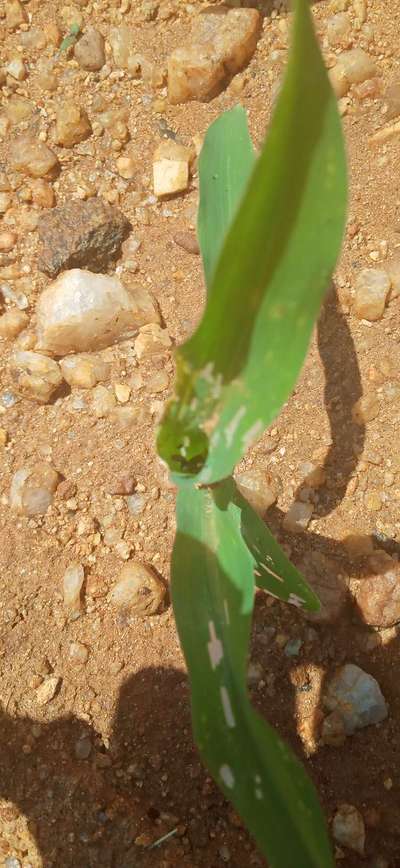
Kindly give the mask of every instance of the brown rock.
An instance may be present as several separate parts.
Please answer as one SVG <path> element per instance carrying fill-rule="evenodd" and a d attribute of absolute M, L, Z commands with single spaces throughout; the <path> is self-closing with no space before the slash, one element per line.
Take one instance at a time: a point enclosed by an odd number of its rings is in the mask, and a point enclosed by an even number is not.
<path fill-rule="evenodd" d="M 360 588 L 356 595 L 356 602 L 365 623 L 369 625 L 386 628 L 400 622 L 400 565 L 385 552 L 377 552 L 369 558 L 369 563 L 376 574 L 361 581 Z"/>
<path fill-rule="evenodd" d="M 191 232 L 187 231 L 180 231 L 174 234 L 174 239 L 175 243 L 189 253 L 198 255 L 200 252 L 200 248 L 195 234 Z"/>
<path fill-rule="evenodd" d="M 101 69 L 104 64 L 106 59 L 104 45 L 104 39 L 101 33 L 93 27 L 89 27 L 76 44 L 74 50 L 75 57 L 81 67 L 88 71 L 97 71 Z"/>
<path fill-rule="evenodd" d="M 320 623 L 330 623 L 336 621 L 345 605 L 347 596 L 347 589 L 344 580 L 338 574 L 338 567 L 335 562 L 319 552 L 316 551 L 311 553 L 309 557 L 303 566 L 303 572 L 307 580 L 319 598 L 321 605 L 320 611 L 312 614 L 307 615 L 307 619 Z"/>
<path fill-rule="evenodd" d="M 126 564 L 121 571 L 118 581 L 111 593 L 110 599 L 112 604 L 119 609 L 127 609 L 138 615 L 150 615 L 157 612 L 165 596 L 165 586 L 151 568 L 143 564 L 133 561 Z"/>
<path fill-rule="evenodd" d="M 56 143 L 65 148 L 71 148 L 75 145 L 83 141 L 91 135 L 92 131 L 91 125 L 86 111 L 73 100 L 66 100 L 57 108 L 55 138 Z"/>
<path fill-rule="evenodd" d="M 190 43 L 186 46 L 178 48 L 170 55 L 168 63 L 168 93 L 170 102 L 174 104 L 186 102 L 192 100 L 208 101 L 218 94 L 228 82 L 230 78 L 247 64 L 255 51 L 259 34 L 261 18 L 259 12 L 254 9 L 232 9 L 228 10 L 224 7 L 218 7 L 199 16 Z"/>
<path fill-rule="evenodd" d="M 119 255 L 122 242 L 129 235 L 130 225 L 128 220 L 121 212 L 105 203 L 99 198 L 93 198 L 88 201 L 72 201 L 41 216 L 38 226 L 39 238 L 42 244 L 42 250 L 38 265 L 40 270 L 53 277 L 63 270 L 82 266 L 94 272 L 103 271 Z"/>
<path fill-rule="evenodd" d="M 28 21 L 28 16 L 24 7 L 19 0 L 8 0 L 5 7 L 6 17 L 6 25 L 9 30 L 16 30 L 24 23 Z"/>
<path fill-rule="evenodd" d="M 34 178 L 51 178 L 55 176 L 59 169 L 59 163 L 55 154 L 47 145 L 31 136 L 27 135 L 22 135 L 14 140 L 10 149 L 9 161 L 12 169 Z"/>
<path fill-rule="evenodd" d="M 127 496 L 131 495 L 134 491 L 136 486 L 136 479 L 132 474 L 126 473 L 112 479 L 107 488 L 108 493 L 115 495 Z"/>

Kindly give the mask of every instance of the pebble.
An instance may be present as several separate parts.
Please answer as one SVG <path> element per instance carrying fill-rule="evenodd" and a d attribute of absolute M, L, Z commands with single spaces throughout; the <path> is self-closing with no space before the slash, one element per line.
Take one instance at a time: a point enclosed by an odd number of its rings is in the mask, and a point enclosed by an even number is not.
<path fill-rule="evenodd" d="M 120 25 L 120 26 L 112 28 L 109 33 L 108 38 L 112 51 L 114 62 L 117 67 L 121 69 L 128 69 L 130 55 L 133 53 L 133 32 L 127 25 Z"/>
<path fill-rule="evenodd" d="M 87 647 L 83 644 L 79 642 L 71 642 L 69 649 L 69 657 L 72 663 L 81 665 L 85 665 L 89 657 L 89 651 Z"/>
<path fill-rule="evenodd" d="M 390 280 L 386 271 L 379 269 L 369 269 L 365 268 L 359 273 L 356 280 L 355 291 L 355 296 L 353 308 L 355 315 L 360 319 L 365 319 L 369 321 L 376 321 L 382 318 L 390 289 Z"/>
<path fill-rule="evenodd" d="M 158 321 L 158 314 L 151 296 L 144 290 L 127 291 L 118 278 L 77 269 L 62 273 L 41 295 L 36 308 L 37 320 L 38 350 L 63 355 L 101 349 L 118 341 L 125 340 L 132 337 L 144 323 L 154 323 Z M 158 326 L 153 326 L 161 332 Z"/>
<path fill-rule="evenodd" d="M 368 79 L 373 78 L 376 74 L 376 67 L 374 62 L 370 56 L 362 49 L 357 47 L 341 53 L 338 57 L 338 62 L 343 69 L 347 79 L 352 84 L 359 84 Z"/>
<path fill-rule="evenodd" d="M 5 868 L 22 868 L 22 864 L 18 858 L 14 857 L 7 857 L 5 860 L 4 864 Z"/>
<path fill-rule="evenodd" d="M 8 0 L 5 6 L 6 18 L 6 25 L 8 29 L 15 30 L 28 21 L 28 16 L 26 11 L 20 0 Z"/>
<path fill-rule="evenodd" d="M 36 698 L 37 704 L 41 706 L 45 705 L 51 701 L 55 696 L 61 684 L 62 678 L 54 675 L 48 678 L 40 685 L 36 691 Z"/>
<path fill-rule="evenodd" d="M 12 309 L 0 316 L 0 337 L 8 340 L 12 340 L 18 336 L 28 324 L 29 320 L 27 315 L 23 311 L 16 309 Z"/>
<path fill-rule="evenodd" d="M 128 509 L 132 516 L 136 516 L 142 513 L 146 505 L 146 501 L 142 494 L 134 493 L 127 497 L 127 503 Z"/>
<path fill-rule="evenodd" d="M 342 718 L 346 735 L 351 735 L 358 729 L 381 722 L 387 718 L 388 712 L 387 706 L 378 683 L 373 677 L 354 664 L 348 663 L 341 667 L 331 681 L 324 696 L 324 704 L 331 711 L 336 711 Z"/>
<path fill-rule="evenodd" d="M 115 495 L 123 495 L 125 496 L 130 495 L 134 492 L 136 485 L 136 479 L 132 474 L 128 473 L 124 473 L 111 481 L 107 488 L 108 493 Z M 129 500 L 129 497 L 126 498 Z"/>
<path fill-rule="evenodd" d="M 353 805 L 345 804 L 341 804 L 334 816 L 332 824 L 332 831 L 334 839 L 340 844 L 354 851 L 363 856 L 365 847 L 365 827 L 363 818 L 359 811 Z"/>
<path fill-rule="evenodd" d="M 374 420 L 378 416 L 380 407 L 378 398 L 375 394 L 371 393 L 362 396 L 352 407 L 352 419 L 357 425 L 362 426 L 367 423 Z"/>
<path fill-rule="evenodd" d="M 86 736 L 80 738 L 76 741 L 74 749 L 75 757 L 79 760 L 87 760 L 91 754 L 92 746 L 90 738 Z"/>
<path fill-rule="evenodd" d="M 347 588 L 345 582 L 338 574 L 339 568 L 336 562 L 318 551 L 310 551 L 302 566 L 303 572 L 311 586 L 319 598 L 321 606 L 318 612 L 307 614 L 307 619 L 319 623 L 334 623 L 342 613 L 347 599 Z"/>
<path fill-rule="evenodd" d="M 129 385 L 121 383 L 115 383 L 114 386 L 114 391 L 118 402 L 124 404 L 128 402 L 130 398 L 131 394 L 131 389 Z"/>
<path fill-rule="evenodd" d="M 351 41 L 351 21 L 347 12 L 339 12 L 328 19 L 326 23 L 326 34 L 329 44 L 334 47 L 348 45 Z"/>
<path fill-rule="evenodd" d="M 309 503 L 304 503 L 296 500 L 290 507 L 283 520 L 283 529 L 292 533 L 301 533 L 307 528 L 312 516 L 313 510 L 313 505 Z"/>
<path fill-rule="evenodd" d="M 99 382 L 107 380 L 110 374 L 110 363 L 103 360 L 100 356 L 93 354 L 75 354 L 66 357 L 60 361 L 60 366 L 62 374 L 65 380 L 72 388 L 87 389 L 93 389 Z"/>
<path fill-rule="evenodd" d="M 91 198 L 90 201 L 71 201 L 42 215 L 38 224 L 39 239 L 42 245 L 39 258 L 39 269 L 54 278 L 60 271 L 83 266 L 93 272 L 105 270 L 120 254 L 122 244 L 129 234 L 131 226 L 128 219 L 117 209 L 107 204 L 100 198 Z"/>
<path fill-rule="evenodd" d="M 400 622 L 400 566 L 398 562 L 389 556 L 385 551 L 375 553 L 369 559 L 369 563 L 375 574 L 362 580 L 355 596 L 356 602 L 365 623 L 372 626 L 385 628 L 390 627 Z"/>
<path fill-rule="evenodd" d="M 58 363 L 48 357 L 32 351 L 15 351 L 10 360 L 10 366 L 14 379 L 16 391 L 24 397 L 42 404 L 47 404 L 64 381 Z"/>
<path fill-rule="evenodd" d="M 167 329 L 162 329 L 157 323 L 151 322 L 140 329 L 139 333 L 134 346 L 136 355 L 139 360 L 143 360 L 151 357 L 155 355 L 159 355 L 164 353 L 171 347 L 172 343 Z"/>
<path fill-rule="evenodd" d="M 192 232 L 186 231 L 181 231 L 175 233 L 173 237 L 174 242 L 180 247 L 187 251 L 187 252 L 195 255 L 199 255 L 200 251 L 199 243 L 198 243 L 196 235 Z"/>
<path fill-rule="evenodd" d="M 113 411 L 116 405 L 116 400 L 114 394 L 102 385 L 98 385 L 93 391 L 92 396 L 92 404 L 93 410 L 97 418 L 105 418 Z"/>
<path fill-rule="evenodd" d="M 71 619 L 78 617 L 82 609 L 82 603 L 81 596 L 84 579 L 84 570 L 81 564 L 76 563 L 72 563 L 66 570 L 63 577 L 63 593 L 64 605 L 68 612 Z"/>
<path fill-rule="evenodd" d="M 8 101 L 6 108 L 6 113 L 11 124 L 16 125 L 29 118 L 32 114 L 34 110 L 34 103 L 16 94 Z"/>
<path fill-rule="evenodd" d="M 27 69 L 20 55 L 16 55 L 6 66 L 6 71 L 11 77 L 20 82 L 24 80 L 27 76 Z"/>
<path fill-rule="evenodd" d="M 153 157 L 153 180 L 154 194 L 159 198 L 175 194 L 186 190 L 189 182 L 189 173 L 190 153 L 189 149 L 170 139 L 162 142 L 157 148 Z"/>
<path fill-rule="evenodd" d="M 390 289 L 390 300 L 399 296 L 400 296 L 400 259 L 394 259 L 385 263 L 385 269 L 389 277 L 391 286 Z"/>
<path fill-rule="evenodd" d="M 174 50 L 168 58 L 168 97 L 171 104 L 184 103 L 191 100 L 208 101 L 218 94 L 224 87 L 232 76 L 245 66 L 254 54 L 260 32 L 261 16 L 256 9 L 226 9 L 225 14 L 211 11 L 198 17 L 188 44 Z"/>
<path fill-rule="evenodd" d="M 58 145 L 66 148 L 70 148 L 88 138 L 92 132 L 92 128 L 86 111 L 73 100 L 65 100 L 57 107 L 56 118 L 55 140 Z"/>
<path fill-rule="evenodd" d="M 88 71 L 99 71 L 104 65 L 106 61 L 105 52 L 105 45 L 103 36 L 95 27 L 88 27 L 87 29 L 75 45 L 74 50 L 74 55 L 81 68 Z"/>
<path fill-rule="evenodd" d="M 400 115 L 400 79 L 396 79 L 387 86 L 384 96 L 386 107 L 386 111 L 385 116 L 387 120 L 391 120 Z"/>
<path fill-rule="evenodd" d="M 236 474 L 235 479 L 238 489 L 243 496 L 250 504 L 259 516 L 263 517 L 268 509 L 277 501 L 277 492 L 276 487 L 272 478 L 268 473 L 257 468 L 253 468 Z"/>
<path fill-rule="evenodd" d="M 52 186 L 45 179 L 40 178 L 30 181 L 30 188 L 32 196 L 32 203 L 39 208 L 53 208 L 55 204 L 55 195 Z"/>
<path fill-rule="evenodd" d="M 137 167 L 137 162 L 133 157 L 126 155 L 119 157 L 116 161 L 116 166 L 119 176 L 127 180 L 131 180 L 134 178 Z"/>
<path fill-rule="evenodd" d="M 14 232 L 5 230 L 0 232 L 0 252 L 6 253 L 12 251 L 15 246 L 16 246 L 18 238 Z"/>
<path fill-rule="evenodd" d="M 9 157 L 10 167 L 14 170 L 35 178 L 53 177 L 59 168 L 59 162 L 54 152 L 43 142 L 28 135 L 21 135 L 13 141 L 13 145 Z"/>
<path fill-rule="evenodd" d="M 10 507 L 16 511 L 29 517 L 45 514 L 47 510 L 52 503 L 59 480 L 59 473 L 46 462 L 37 462 L 35 466 L 30 468 L 26 467 L 18 469 L 12 477 L 10 491 Z"/>
<path fill-rule="evenodd" d="M 165 586 L 149 566 L 133 561 L 126 564 L 122 569 L 117 583 L 111 592 L 110 601 L 117 608 L 127 608 L 133 613 L 139 615 L 150 615 L 157 612 L 165 596 Z"/>

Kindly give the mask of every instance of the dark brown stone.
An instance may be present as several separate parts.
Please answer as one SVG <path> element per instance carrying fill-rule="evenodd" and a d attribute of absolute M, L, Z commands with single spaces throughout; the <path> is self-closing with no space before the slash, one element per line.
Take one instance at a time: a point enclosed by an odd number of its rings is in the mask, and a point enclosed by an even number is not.
<path fill-rule="evenodd" d="M 174 234 L 174 239 L 175 243 L 189 253 L 198 255 L 200 252 L 200 248 L 196 236 L 193 232 L 185 231 L 180 231 Z"/>
<path fill-rule="evenodd" d="M 86 201 L 72 201 L 43 214 L 38 223 L 38 230 L 42 248 L 38 264 L 40 270 L 52 277 L 64 270 L 75 268 L 85 268 L 94 272 L 104 271 L 119 256 L 122 243 L 127 237 L 131 228 L 129 221 L 123 214 L 99 198 L 93 198 Z"/>
<path fill-rule="evenodd" d="M 378 551 L 368 561 L 376 574 L 361 581 L 360 589 L 356 595 L 356 602 L 365 623 L 372 626 L 385 628 L 393 626 L 400 621 L 400 568 L 399 563 L 384 552 Z"/>

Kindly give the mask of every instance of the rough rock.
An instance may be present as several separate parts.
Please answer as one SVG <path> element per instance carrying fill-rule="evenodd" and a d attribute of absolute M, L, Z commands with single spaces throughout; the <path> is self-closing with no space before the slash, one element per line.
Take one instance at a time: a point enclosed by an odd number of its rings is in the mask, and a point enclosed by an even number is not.
<path fill-rule="evenodd" d="M 11 340 L 18 336 L 22 330 L 26 327 L 29 321 L 28 316 L 23 311 L 16 309 L 7 310 L 3 315 L 0 316 L 0 337 L 9 340 Z"/>
<path fill-rule="evenodd" d="M 80 665 L 84 665 L 88 661 L 89 655 L 89 651 L 87 647 L 83 643 L 79 642 L 71 642 L 69 649 L 69 659 L 75 664 Z"/>
<path fill-rule="evenodd" d="M 92 404 L 93 410 L 97 418 L 105 418 L 113 411 L 116 405 L 116 399 L 113 393 L 103 386 L 99 385 L 93 390 L 92 397 Z"/>
<path fill-rule="evenodd" d="M 353 307 L 355 315 L 360 319 L 365 319 L 369 321 L 376 321 L 382 318 L 390 289 L 390 279 L 386 271 L 379 269 L 363 269 L 358 275 L 356 280 L 354 305 Z"/>
<path fill-rule="evenodd" d="M 27 69 L 20 55 L 16 55 L 9 61 L 6 67 L 6 73 L 19 82 L 24 81 L 27 76 Z"/>
<path fill-rule="evenodd" d="M 378 683 L 373 677 L 354 664 L 348 663 L 341 667 L 329 684 L 324 697 L 324 703 L 328 710 L 337 712 L 342 718 L 346 735 L 351 735 L 358 729 L 381 722 L 386 719 L 388 712 L 387 706 Z"/>
<path fill-rule="evenodd" d="M 266 472 L 256 468 L 253 468 L 236 474 L 235 479 L 238 489 L 258 514 L 262 517 L 272 504 L 276 502 L 277 498 L 277 491 L 272 477 Z"/>
<path fill-rule="evenodd" d="M 30 135 L 22 135 L 14 140 L 10 149 L 9 160 L 11 169 L 35 178 L 53 178 L 57 173 L 59 169 L 59 161 L 53 151 L 44 143 Z"/>
<path fill-rule="evenodd" d="M 154 192 L 157 197 L 162 197 L 168 195 L 172 195 L 186 190 L 189 182 L 189 171 L 190 153 L 189 149 L 178 143 L 171 140 L 162 141 L 154 153 L 153 162 L 153 178 Z"/>
<path fill-rule="evenodd" d="M 314 613 L 307 613 L 307 619 L 319 623 L 334 623 L 340 615 L 346 603 L 347 597 L 347 588 L 343 579 L 339 577 L 340 568 L 334 561 L 318 551 L 311 551 L 302 565 L 302 571 L 320 600 L 321 606 L 319 611 Z"/>
<path fill-rule="evenodd" d="M 86 202 L 77 200 L 55 208 L 39 217 L 38 232 L 42 247 L 38 265 L 39 269 L 53 278 L 61 271 L 82 266 L 94 272 L 105 270 L 120 253 L 121 245 L 130 232 L 130 224 L 127 218 L 117 209 L 107 204 L 101 198 L 93 198 Z"/>
<path fill-rule="evenodd" d="M 101 69 L 106 61 L 104 39 L 101 33 L 95 27 L 89 27 L 75 45 L 74 52 L 75 57 L 81 67 L 88 71 L 97 71 Z"/>
<path fill-rule="evenodd" d="M 385 116 L 387 120 L 392 120 L 400 115 L 400 79 L 398 79 L 389 83 L 389 84 L 385 92 L 385 101 L 387 109 Z"/>
<path fill-rule="evenodd" d="M 375 553 L 369 559 L 369 563 L 376 574 L 361 581 L 359 590 L 356 594 L 355 599 L 362 617 L 366 624 L 384 628 L 392 626 L 400 621 L 400 566 L 398 562 L 389 556 L 385 551 Z"/>
<path fill-rule="evenodd" d="M 296 500 L 289 509 L 283 520 L 283 529 L 292 533 L 301 533 L 307 528 L 312 516 L 313 510 L 313 505 L 309 503 L 304 503 Z"/>
<path fill-rule="evenodd" d="M 376 74 L 376 67 L 374 62 L 370 56 L 362 49 L 357 47 L 341 53 L 338 57 L 338 62 L 343 69 L 347 79 L 352 84 L 359 84 L 369 79 L 373 78 Z"/>
<path fill-rule="evenodd" d="M 352 407 L 352 420 L 358 425 L 362 426 L 369 422 L 374 420 L 378 416 L 380 407 L 379 400 L 376 394 L 371 393 L 362 396 Z"/>
<path fill-rule="evenodd" d="M 59 687 L 61 683 L 61 678 L 55 675 L 46 679 L 39 687 L 36 692 L 36 698 L 37 704 L 41 706 L 45 705 L 51 701 L 55 696 L 58 691 Z"/>
<path fill-rule="evenodd" d="M 150 615 L 156 613 L 165 596 L 165 586 L 150 567 L 137 562 L 130 562 L 125 565 L 121 571 L 119 579 L 111 593 L 110 600 L 113 605 L 123 609 L 127 608 L 133 613 L 139 615 Z"/>
<path fill-rule="evenodd" d="M 66 569 L 63 578 L 63 591 L 64 605 L 71 619 L 77 618 L 82 610 L 82 602 L 81 597 L 84 579 L 84 570 L 81 564 L 73 563 Z"/>
<path fill-rule="evenodd" d="M 66 382 L 72 387 L 83 389 L 90 389 L 95 387 L 98 383 L 107 379 L 110 373 L 110 364 L 104 360 L 99 356 L 91 354 L 78 354 L 68 356 L 60 362 L 61 371 Z"/>
<path fill-rule="evenodd" d="M 341 804 L 333 818 L 332 827 L 333 838 L 340 844 L 354 851 L 363 856 L 365 847 L 365 828 L 363 818 L 358 810 L 353 805 L 347 804 Z"/>
<path fill-rule="evenodd" d="M 57 107 L 56 119 L 55 140 L 58 145 L 66 148 L 70 148 L 86 139 L 91 135 L 92 131 L 91 125 L 86 111 L 73 100 L 66 100 Z"/>
<path fill-rule="evenodd" d="M 52 502 L 59 480 L 59 474 L 47 462 L 37 462 L 36 466 L 21 468 L 12 476 L 10 491 L 10 507 L 16 511 L 29 517 L 45 514 Z"/>
<path fill-rule="evenodd" d="M 24 397 L 42 404 L 47 404 L 64 380 L 59 366 L 54 360 L 35 352 L 29 351 L 17 351 L 12 355 L 10 365 L 16 391 Z"/>
<path fill-rule="evenodd" d="M 37 305 L 37 350 L 52 353 L 59 356 L 75 353 L 101 349 L 118 341 L 125 340 L 135 335 L 140 327 L 148 323 L 154 324 L 159 318 L 153 300 L 146 290 L 136 288 L 130 293 L 116 277 L 96 274 L 78 269 L 73 269 L 62 274 L 46 289 L 42 292 Z"/>
<path fill-rule="evenodd" d="M 208 101 L 218 94 L 224 87 L 231 77 L 247 64 L 255 51 L 260 30 L 261 19 L 258 11 L 254 9 L 233 9 L 227 10 L 224 6 L 199 15 L 188 45 L 175 49 L 170 56 L 168 62 L 168 91 L 169 101 L 173 104 L 183 103 L 191 100 Z"/>
<path fill-rule="evenodd" d="M 391 285 L 390 292 L 390 299 L 400 296 L 400 259 L 394 259 L 385 263 L 385 269 L 389 277 Z"/>
<path fill-rule="evenodd" d="M 17 0 L 7 0 L 5 7 L 6 19 L 6 25 L 8 29 L 15 30 L 28 21 L 28 15 L 22 3 Z"/>
<path fill-rule="evenodd" d="M 52 186 L 45 180 L 41 178 L 30 181 L 30 186 L 33 204 L 40 208 L 53 208 L 55 204 L 55 195 Z"/>
<path fill-rule="evenodd" d="M 121 25 L 111 29 L 109 33 L 108 38 L 112 51 L 114 62 L 118 68 L 127 69 L 129 64 L 129 57 L 133 50 L 133 32 L 125 25 Z"/>
<path fill-rule="evenodd" d="M 172 343 L 167 329 L 163 329 L 157 324 L 153 322 L 142 327 L 138 336 L 135 342 L 135 352 L 139 360 L 147 359 L 155 355 L 160 355 L 164 353 L 171 347 Z"/>
<path fill-rule="evenodd" d="M 174 241 L 177 245 L 185 250 L 189 253 L 197 255 L 200 253 L 200 249 L 198 241 L 195 234 L 189 231 L 179 231 L 174 234 Z"/>

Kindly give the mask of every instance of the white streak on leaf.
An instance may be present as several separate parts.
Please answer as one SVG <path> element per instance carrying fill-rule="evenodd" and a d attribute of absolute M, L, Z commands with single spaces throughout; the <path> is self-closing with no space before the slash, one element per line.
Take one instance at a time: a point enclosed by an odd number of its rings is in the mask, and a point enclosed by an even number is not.
<path fill-rule="evenodd" d="M 228 727 L 233 728 L 236 726 L 235 718 L 234 717 L 230 699 L 226 686 L 221 686 L 220 691 L 221 698 L 225 719 Z"/>
<path fill-rule="evenodd" d="M 234 776 L 232 771 L 230 767 L 226 764 L 221 766 L 219 771 L 220 777 L 223 782 L 228 789 L 233 789 L 235 782 Z"/>
<path fill-rule="evenodd" d="M 224 603 L 224 609 L 225 617 L 227 625 L 231 624 L 230 623 L 230 620 L 228 604 L 227 600 L 225 598 Z"/>
<path fill-rule="evenodd" d="M 304 599 L 293 593 L 291 593 L 288 598 L 288 602 L 298 608 L 302 608 L 306 603 Z"/>
<path fill-rule="evenodd" d="M 217 637 L 214 622 L 210 621 L 209 624 L 210 641 L 208 644 L 208 651 L 211 663 L 212 669 L 216 669 L 219 664 L 223 658 L 223 647 L 221 641 Z"/>
<path fill-rule="evenodd" d="M 260 561 L 260 566 L 268 573 L 279 581 L 284 583 L 284 579 L 281 577 L 265 564 L 261 562 Z"/>
<path fill-rule="evenodd" d="M 264 428 L 264 423 L 260 420 L 259 420 L 244 434 L 242 439 L 243 447 L 246 450 L 256 441 L 261 434 Z"/>
<path fill-rule="evenodd" d="M 241 406 L 232 418 L 230 422 L 225 429 L 225 436 L 227 447 L 230 448 L 232 444 L 236 431 L 239 425 L 241 420 L 246 412 L 246 406 Z"/>

